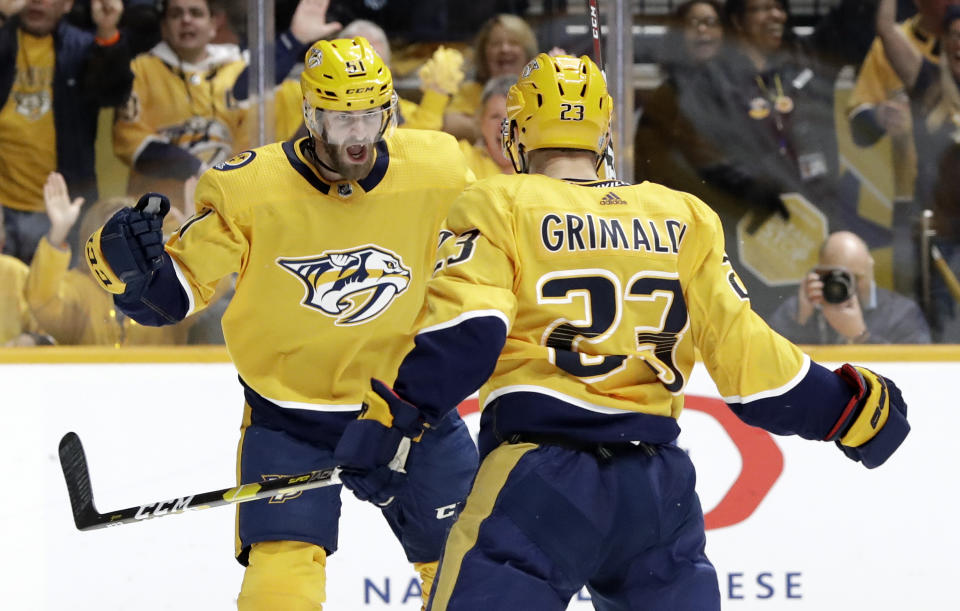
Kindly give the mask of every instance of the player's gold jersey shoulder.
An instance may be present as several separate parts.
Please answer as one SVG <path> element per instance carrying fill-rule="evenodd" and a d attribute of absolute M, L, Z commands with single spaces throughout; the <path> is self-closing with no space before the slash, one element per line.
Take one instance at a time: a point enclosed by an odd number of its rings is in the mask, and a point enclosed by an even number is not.
<path fill-rule="evenodd" d="M 430 146 L 443 146 L 451 148 L 458 148 L 457 140 L 451 135 L 445 132 L 434 130 L 408 129 L 402 130 L 395 130 L 388 141 L 392 144 L 399 144 L 404 147 L 429 145 Z"/>
<path fill-rule="evenodd" d="M 439 190 L 444 198 L 450 198 L 474 180 L 473 174 L 468 168 L 466 160 L 455 138 L 443 132 L 429 130 L 407 129 L 397 129 L 386 143 L 389 157 L 384 180 L 387 189 L 399 192 L 422 192 L 425 188 Z"/>
<path fill-rule="evenodd" d="M 284 178 L 292 167 L 280 143 L 274 143 L 262 147 L 243 151 L 216 165 L 202 175 L 198 183 L 195 198 L 204 205 L 221 209 L 229 202 L 231 208 L 238 209 L 273 192 L 274 187 L 287 192 L 290 188 L 290 182 Z"/>
<path fill-rule="evenodd" d="M 388 142 L 391 159 L 407 164 L 429 166 L 433 165 L 442 166 L 453 162 L 465 165 L 462 152 L 455 138 L 447 133 L 433 130 L 403 129 L 394 131 Z"/>
<path fill-rule="evenodd" d="M 211 170 L 212 176 L 217 177 L 222 181 L 227 181 L 238 176 L 230 174 L 235 170 L 246 167 L 251 166 L 246 172 L 263 173 L 273 171 L 278 164 L 289 164 L 281 143 L 272 143 L 258 148 L 242 151 L 224 161 L 213 166 Z"/>
<path fill-rule="evenodd" d="M 674 190 L 662 185 L 649 182 L 633 185 L 612 180 L 579 181 L 563 180 L 535 174 L 531 175 L 497 175 L 479 181 L 470 188 L 484 193 L 492 200 L 519 206 L 529 206 L 539 203 L 552 207 L 582 208 L 584 205 L 615 213 L 642 208 L 646 214 L 689 215 L 698 218 L 706 218 L 714 214 L 710 207 L 691 194 Z"/>

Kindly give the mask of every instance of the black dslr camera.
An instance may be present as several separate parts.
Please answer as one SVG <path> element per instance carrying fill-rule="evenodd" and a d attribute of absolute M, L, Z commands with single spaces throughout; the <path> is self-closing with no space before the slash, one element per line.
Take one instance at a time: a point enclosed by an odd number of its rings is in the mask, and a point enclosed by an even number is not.
<path fill-rule="evenodd" d="M 847 301 L 851 296 L 855 289 L 854 279 L 852 274 L 847 270 L 840 268 L 834 268 L 832 269 L 821 269 L 817 271 L 823 284 L 823 297 L 826 302 L 832 304 L 838 304 Z"/>

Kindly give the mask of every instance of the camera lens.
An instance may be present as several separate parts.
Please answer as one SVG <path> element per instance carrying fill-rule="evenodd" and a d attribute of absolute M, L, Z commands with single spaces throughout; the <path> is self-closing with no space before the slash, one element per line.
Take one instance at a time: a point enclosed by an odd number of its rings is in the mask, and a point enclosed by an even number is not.
<path fill-rule="evenodd" d="M 826 303 L 837 304 L 844 302 L 850 298 L 853 290 L 853 279 L 849 272 L 842 270 L 831 270 L 821 274 L 821 279 L 823 283 L 823 296 Z"/>

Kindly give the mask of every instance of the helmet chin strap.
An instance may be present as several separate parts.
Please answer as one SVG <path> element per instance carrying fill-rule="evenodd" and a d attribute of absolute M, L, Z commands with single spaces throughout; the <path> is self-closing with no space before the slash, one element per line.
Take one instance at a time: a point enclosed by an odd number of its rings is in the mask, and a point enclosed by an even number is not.
<path fill-rule="evenodd" d="M 513 162 L 514 168 L 517 173 L 524 174 L 529 173 L 529 166 L 526 155 L 525 148 L 521 143 L 517 143 L 517 155 L 518 159 L 514 160 L 511 153 L 511 161 Z"/>

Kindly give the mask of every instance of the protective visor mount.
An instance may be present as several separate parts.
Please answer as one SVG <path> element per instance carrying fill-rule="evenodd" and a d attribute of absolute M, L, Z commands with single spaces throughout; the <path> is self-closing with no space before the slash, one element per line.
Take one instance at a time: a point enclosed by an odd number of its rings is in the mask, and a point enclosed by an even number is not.
<path fill-rule="evenodd" d="M 397 97 L 394 92 L 390 102 L 380 107 L 366 110 L 350 111 L 336 111 L 313 107 L 305 99 L 303 103 L 303 112 L 306 125 L 311 134 L 326 143 L 336 146 L 347 144 L 373 144 L 390 136 L 397 127 Z"/>

